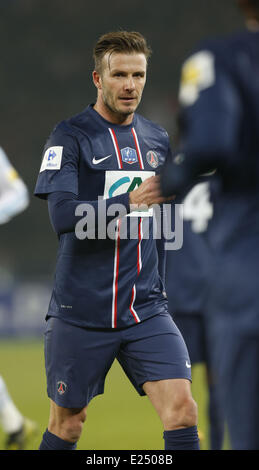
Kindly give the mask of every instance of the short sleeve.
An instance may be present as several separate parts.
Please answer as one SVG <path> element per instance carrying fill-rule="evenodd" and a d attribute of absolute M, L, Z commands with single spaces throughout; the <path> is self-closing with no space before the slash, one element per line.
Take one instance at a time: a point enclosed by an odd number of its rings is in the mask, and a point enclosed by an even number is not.
<path fill-rule="evenodd" d="M 38 198 L 46 199 L 49 194 L 58 191 L 62 191 L 71 192 L 78 195 L 78 173 L 79 151 L 79 146 L 76 137 L 65 128 L 65 129 L 61 126 L 57 126 L 48 139 L 43 151 L 43 155 L 34 193 Z"/>

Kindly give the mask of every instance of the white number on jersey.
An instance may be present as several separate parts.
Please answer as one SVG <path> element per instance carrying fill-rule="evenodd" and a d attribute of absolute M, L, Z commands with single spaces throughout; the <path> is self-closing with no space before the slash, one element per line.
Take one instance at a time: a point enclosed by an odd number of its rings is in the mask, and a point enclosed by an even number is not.
<path fill-rule="evenodd" d="M 192 188 L 185 198 L 183 202 L 182 211 L 182 216 L 184 220 L 188 221 L 192 221 L 191 226 L 194 233 L 200 233 L 206 231 L 209 221 L 213 215 L 213 206 L 210 200 L 210 196 L 209 183 L 207 182 L 196 184 L 193 188 Z"/>

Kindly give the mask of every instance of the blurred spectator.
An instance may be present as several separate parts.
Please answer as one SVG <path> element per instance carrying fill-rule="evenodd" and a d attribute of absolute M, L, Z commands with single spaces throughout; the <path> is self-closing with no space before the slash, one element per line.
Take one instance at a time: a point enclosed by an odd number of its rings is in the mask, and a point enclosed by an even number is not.
<path fill-rule="evenodd" d="M 28 192 L 26 186 L 10 163 L 4 151 L 0 148 L 0 224 L 8 222 L 12 217 L 26 209 L 29 203 Z M 37 427 L 35 423 L 24 417 L 16 407 L 7 389 L 4 379 L 0 376 L 0 422 L 4 431 L 7 435 L 6 444 L 6 450 L 13 450 L 24 449 L 28 438 L 35 433 Z"/>

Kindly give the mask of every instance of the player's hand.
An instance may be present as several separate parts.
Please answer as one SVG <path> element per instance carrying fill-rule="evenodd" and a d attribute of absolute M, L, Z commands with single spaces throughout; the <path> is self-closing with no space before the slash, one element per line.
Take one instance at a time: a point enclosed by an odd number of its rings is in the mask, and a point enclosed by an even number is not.
<path fill-rule="evenodd" d="M 170 201 L 174 199 L 174 196 L 170 197 L 163 197 L 161 192 L 160 183 L 160 177 L 157 175 L 149 178 L 144 181 L 137 189 L 130 192 L 129 201 L 133 208 L 134 209 L 139 206 L 143 205 L 148 207 L 154 204 L 160 204 L 164 202 Z"/>

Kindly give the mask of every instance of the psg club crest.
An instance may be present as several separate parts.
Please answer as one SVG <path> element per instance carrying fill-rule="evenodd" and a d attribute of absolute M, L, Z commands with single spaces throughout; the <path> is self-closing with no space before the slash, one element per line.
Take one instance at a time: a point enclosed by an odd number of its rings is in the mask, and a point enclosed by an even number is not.
<path fill-rule="evenodd" d="M 137 162 L 138 160 L 136 150 L 132 148 L 128 147 L 121 149 L 121 151 L 122 161 L 129 164 L 133 164 Z"/>
<path fill-rule="evenodd" d="M 159 164 L 159 159 L 157 153 L 152 150 L 151 149 L 148 153 L 147 151 L 146 157 L 147 161 L 152 168 L 157 168 Z"/>
<path fill-rule="evenodd" d="M 66 392 L 67 388 L 67 387 L 66 383 L 62 381 L 58 381 L 57 384 L 57 390 L 60 395 L 62 395 Z"/>

